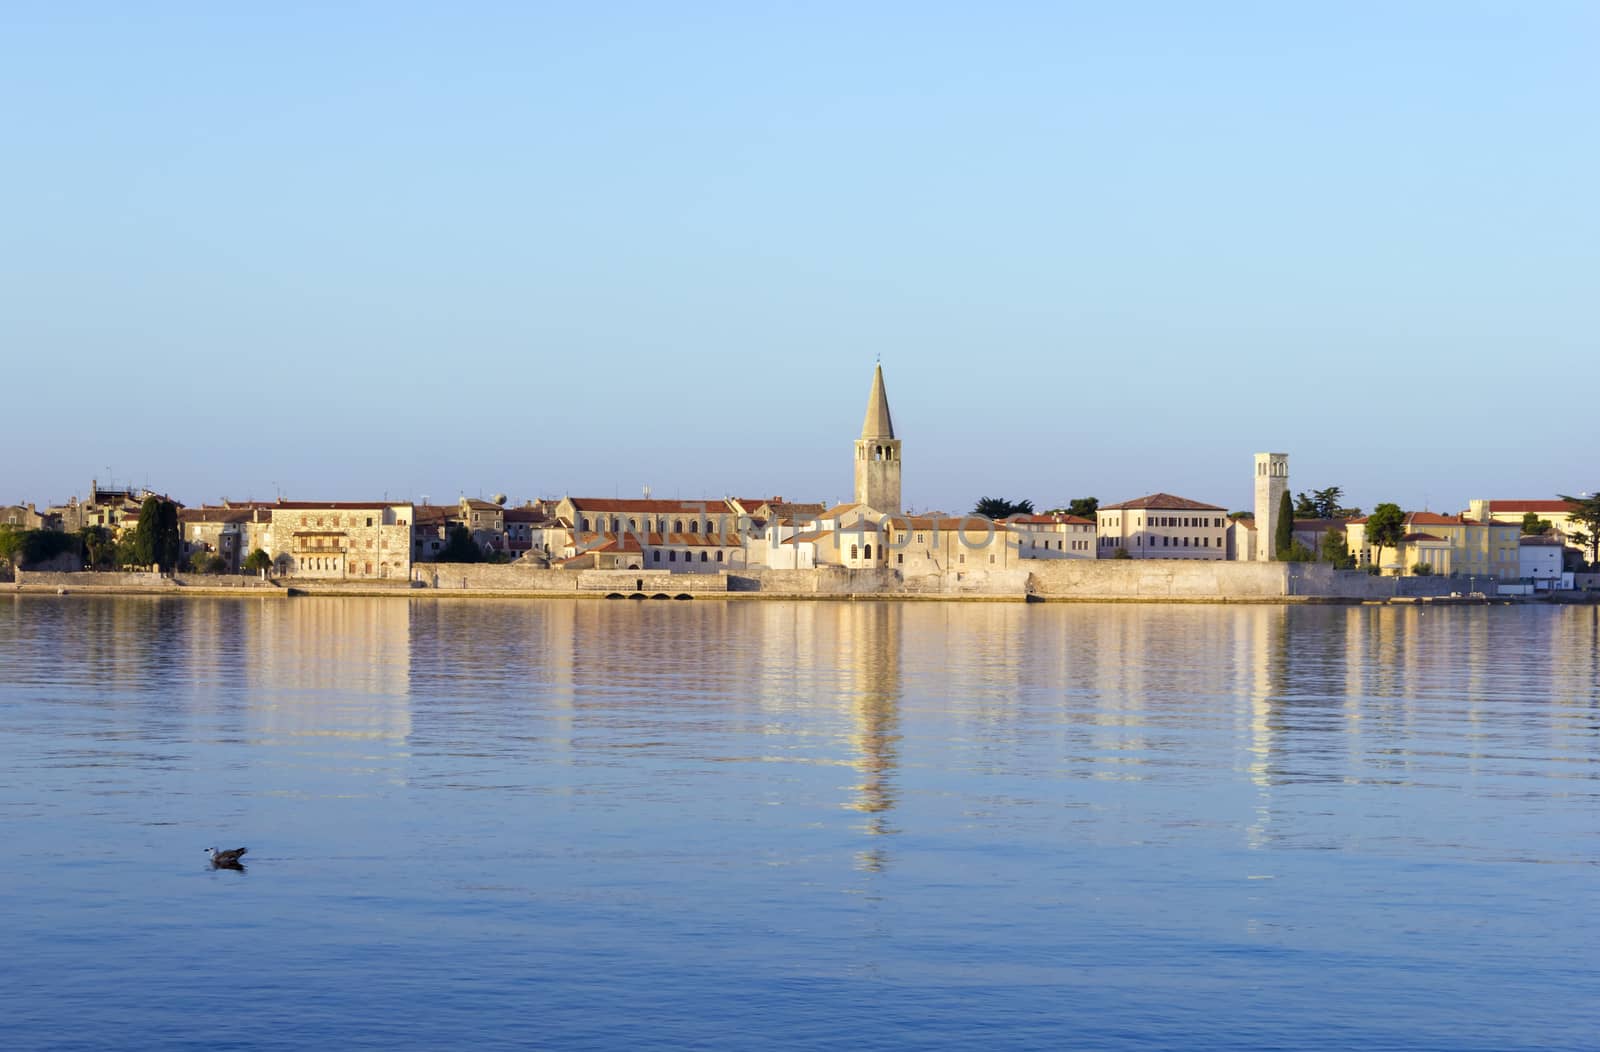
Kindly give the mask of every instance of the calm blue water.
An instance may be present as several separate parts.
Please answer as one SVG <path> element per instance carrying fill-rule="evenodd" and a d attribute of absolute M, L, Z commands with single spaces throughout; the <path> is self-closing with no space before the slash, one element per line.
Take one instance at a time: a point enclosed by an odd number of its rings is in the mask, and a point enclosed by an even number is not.
<path fill-rule="evenodd" d="M 0 1048 L 878 1048 L 1577 1049 L 1600 1047 L 1600 609 L 1408 608 L 297 599 L 293 601 L 0 598 Z M 203 847 L 249 845 L 248 872 L 211 871 Z"/>

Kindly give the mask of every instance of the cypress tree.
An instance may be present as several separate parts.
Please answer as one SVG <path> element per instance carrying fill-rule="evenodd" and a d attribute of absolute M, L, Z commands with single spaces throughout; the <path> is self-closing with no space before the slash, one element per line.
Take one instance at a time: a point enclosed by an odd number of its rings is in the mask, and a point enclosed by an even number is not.
<path fill-rule="evenodd" d="M 142 503 L 137 523 L 133 533 L 133 550 L 134 562 L 141 566 L 150 566 L 156 562 L 158 553 L 158 537 L 161 526 L 161 511 L 159 498 L 152 496 L 146 498 Z"/>
<path fill-rule="evenodd" d="M 162 500 L 159 504 L 160 510 L 156 552 L 156 562 L 169 571 L 177 569 L 182 553 L 182 543 L 177 504 L 169 500 Z"/>
<path fill-rule="evenodd" d="M 1285 490 L 1281 499 L 1274 539 L 1274 558 L 1282 560 L 1293 542 L 1293 504 L 1289 493 Z"/>

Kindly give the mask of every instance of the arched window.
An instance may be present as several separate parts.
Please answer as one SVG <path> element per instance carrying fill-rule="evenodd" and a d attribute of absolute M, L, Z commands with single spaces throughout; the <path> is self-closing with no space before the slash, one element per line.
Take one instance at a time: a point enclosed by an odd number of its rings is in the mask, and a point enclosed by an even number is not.
<path fill-rule="evenodd" d="M 683 520 L 675 520 L 673 532 L 681 533 L 684 532 Z"/>
<path fill-rule="evenodd" d="M 872 560 L 872 545 L 866 544 L 864 550 L 864 558 L 868 560 Z"/>
<path fill-rule="evenodd" d="M 579 523 L 580 531 L 585 532 L 590 532 L 590 520 L 586 517 L 581 517 Z"/>
<path fill-rule="evenodd" d="M 698 527 L 699 525 L 697 521 L 690 521 L 688 527 L 690 533 L 698 534 L 699 531 Z"/>
<path fill-rule="evenodd" d="M 859 558 L 859 554 L 858 545 L 851 545 L 851 559 L 854 560 Z"/>

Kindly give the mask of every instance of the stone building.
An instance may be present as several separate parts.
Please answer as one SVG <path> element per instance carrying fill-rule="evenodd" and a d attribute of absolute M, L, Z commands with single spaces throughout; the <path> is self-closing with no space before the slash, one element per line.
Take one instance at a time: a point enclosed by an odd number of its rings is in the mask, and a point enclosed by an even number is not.
<path fill-rule="evenodd" d="M 1101 559 L 1113 557 L 1119 548 L 1135 559 L 1226 560 L 1228 552 L 1228 521 L 1225 508 L 1164 493 L 1156 493 L 1098 509 L 1098 545 Z M 1256 520 L 1259 539 L 1260 520 Z"/>
<path fill-rule="evenodd" d="M 376 579 L 409 577 L 413 550 L 412 521 L 415 507 L 409 502 L 301 502 L 279 501 L 271 505 L 268 554 L 273 558 L 275 572 L 282 576 L 327 579 Z"/>
<path fill-rule="evenodd" d="M 568 496 L 554 506 L 555 526 L 542 529 L 544 555 L 566 568 L 664 569 L 675 572 L 709 572 L 746 566 L 746 534 L 753 531 L 753 523 L 727 500 L 679 500 L 578 498 Z"/>
<path fill-rule="evenodd" d="M 0 525 L 12 527 L 19 530 L 60 529 L 60 516 L 47 513 L 40 513 L 33 502 L 23 505 L 0 506 Z"/>
<path fill-rule="evenodd" d="M 179 509 L 179 523 L 185 558 L 200 552 L 212 553 L 221 558 L 226 573 L 240 572 L 250 551 L 262 546 L 258 541 L 269 531 L 263 528 L 252 531 L 251 526 L 266 527 L 270 522 L 270 510 L 265 506 L 237 507 L 225 505 Z"/>
<path fill-rule="evenodd" d="M 880 364 L 875 369 L 868 405 L 860 437 L 855 441 L 854 501 L 886 514 L 899 514 L 901 510 L 901 443 L 895 435 Z"/>

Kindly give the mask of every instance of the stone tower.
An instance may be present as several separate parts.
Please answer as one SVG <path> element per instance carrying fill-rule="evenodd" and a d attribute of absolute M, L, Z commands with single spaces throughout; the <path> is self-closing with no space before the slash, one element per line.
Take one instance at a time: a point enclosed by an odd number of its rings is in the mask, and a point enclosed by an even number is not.
<path fill-rule="evenodd" d="M 1288 486 L 1288 455 L 1284 453 L 1256 453 L 1255 458 L 1255 560 L 1260 561 L 1273 561 L 1275 553 L 1273 549 L 1279 519 L 1282 497 Z"/>
<path fill-rule="evenodd" d="M 901 442 L 895 437 L 880 364 L 875 370 L 871 391 L 861 435 L 855 444 L 854 500 L 878 511 L 896 514 L 901 513 Z"/>

